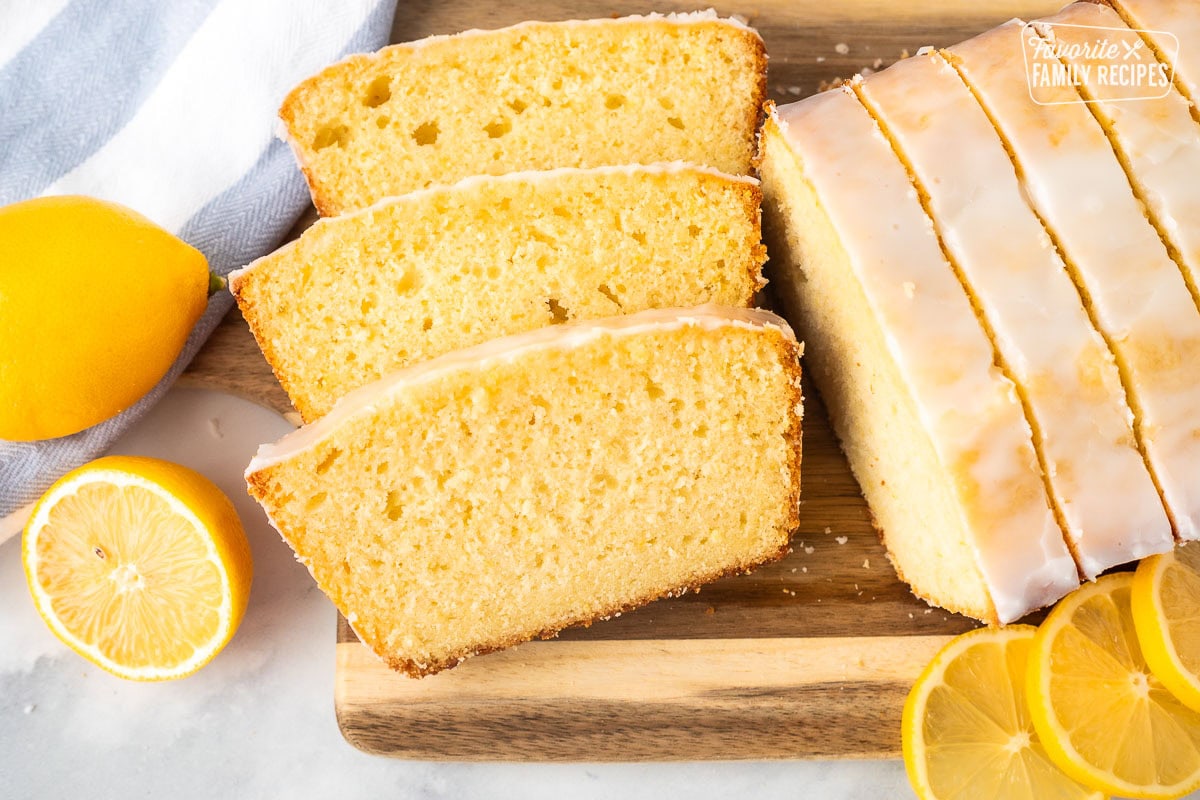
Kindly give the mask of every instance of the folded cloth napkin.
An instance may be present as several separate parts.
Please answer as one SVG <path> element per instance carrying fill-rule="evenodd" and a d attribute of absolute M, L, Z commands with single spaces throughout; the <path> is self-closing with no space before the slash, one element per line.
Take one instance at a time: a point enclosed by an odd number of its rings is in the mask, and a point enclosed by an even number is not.
<path fill-rule="evenodd" d="M 287 91 L 307 76 L 350 53 L 376 49 L 387 42 L 397 0 L 134 0 L 0 0 L 0 206 L 41 195 L 85 194 L 125 204 L 165 227 L 205 253 L 212 270 L 222 275 L 273 249 L 308 205 L 306 186 L 287 146 L 276 138 L 276 111 Z M 138 403 L 112 419 L 69 437 L 33 443 L 0 442 L 0 541 L 21 525 L 35 499 L 63 473 L 98 456 L 164 393 L 232 305 L 229 292 L 217 292 L 169 373 Z"/>

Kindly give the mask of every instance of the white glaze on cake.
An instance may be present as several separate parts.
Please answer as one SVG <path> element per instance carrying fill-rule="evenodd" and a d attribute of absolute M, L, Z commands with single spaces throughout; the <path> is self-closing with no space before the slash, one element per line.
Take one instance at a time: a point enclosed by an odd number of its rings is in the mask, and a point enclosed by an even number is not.
<path fill-rule="evenodd" d="M 1174 248 L 1176 260 L 1184 270 L 1194 301 L 1200 294 L 1200 223 L 1200 127 L 1195 122 L 1189 102 L 1172 86 L 1162 98 L 1148 98 L 1146 88 L 1133 83 L 1097 85 L 1095 70 L 1088 73 L 1085 87 L 1092 102 L 1089 107 L 1110 131 L 1110 137 L 1129 165 L 1139 194 L 1155 217 L 1159 231 Z M 1125 28 L 1121 18 L 1109 7 L 1089 2 L 1078 2 L 1042 22 L 1105 28 Z M 1037 26 L 1044 36 L 1069 44 L 1094 40 L 1097 34 L 1077 28 Z"/>
<path fill-rule="evenodd" d="M 414 385 L 435 380 L 446 374 L 468 369 L 485 370 L 494 364 L 508 362 L 527 355 L 532 351 L 573 349 L 600 338 L 640 335 L 655 331 L 664 332 L 690 326 L 711 330 L 733 327 L 752 328 L 776 328 L 787 338 L 795 342 L 794 332 L 783 319 L 766 310 L 706 305 L 687 309 L 653 309 L 633 314 L 546 327 L 489 341 L 401 369 L 347 394 L 322 418 L 285 436 L 276 443 L 262 445 L 246 470 L 246 476 L 292 457 L 319 442 L 352 417 L 371 414 L 380 403 Z"/>
<path fill-rule="evenodd" d="M 1011 383 L 993 366 L 994 353 L 964 291 L 941 252 L 930 220 L 922 209 L 901 162 L 853 93 L 844 87 L 777 109 L 779 128 L 804 165 L 805 174 L 841 240 L 855 274 L 887 340 L 888 347 L 908 385 L 936 453 L 955 484 L 965 528 L 972 536 L 976 559 L 1000 621 L 1010 622 L 1061 597 L 1078 584 L 1076 568 L 1050 506 L 1033 449 L 1031 432 Z M 988 514 L 965 487 L 974 485 L 982 491 L 1000 486 L 1017 487 L 1003 514 Z M 969 474 L 955 475 L 956 466 Z"/>
<path fill-rule="evenodd" d="M 944 247 L 989 323 L 1012 378 L 1020 385 L 1039 431 L 1043 456 L 1082 574 L 1091 579 L 1110 567 L 1173 548 L 1170 522 L 1133 438 L 1132 418 L 1111 352 L 1089 319 L 1073 283 L 1046 232 L 1024 199 L 1013 166 L 992 126 L 953 68 L 935 54 L 914 56 L 856 83 L 856 90 L 909 163 L 914 184 L 925 197 Z"/>
<path fill-rule="evenodd" d="M 1176 82 L 1193 103 L 1200 98 L 1200 5 L 1194 0 L 1109 0 L 1129 25 L 1143 31 L 1158 52 L 1170 58 L 1175 58 Z"/>
<path fill-rule="evenodd" d="M 1180 273 L 1138 202 L 1104 132 L 1083 103 L 1073 101 L 1041 106 L 1033 102 L 1027 89 L 1021 42 L 1022 22 L 1015 20 L 948 50 L 949 55 L 987 109 L 1020 166 L 1025 193 L 1057 242 L 1091 302 L 1099 325 L 1117 355 L 1151 469 L 1163 493 L 1177 535 L 1188 540 L 1200 536 L 1200 328 L 1200 317 Z M 1078 100 L 1077 90 L 1067 85 L 1054 100 Z"/>
<path fill-rule="evenodd" d="M 729 174 L 708 166 L 680 161 L 647 164 L 611 165 L 588 168 L 564 167 L 545 170 L 526 170 L 496 176 L 482 175 L 470 176 L 451 184 L 437 185 L 396 196 L 383 198 L 364 208 L 336 216 L 319 219 L 302 236 L 330 225 L 340 225 L 346 220 L 368 216 L 392 205 L 423 203 L 428 197 L 442 194 L 469 193 L 483 186 L 501 183 L 522 183 L 534 186 L 577 174 L 649 176 L 686 174 L 705 175 L 725 181 L 759 186 L 758 180 L 750 176 Z M 243 277 L 262 263 L 276 259 L 277 251 L 227 275 L 230 290 L 235 291 Z M 298 238 L 281 247 L 280 251 L 298 246 Z"/>

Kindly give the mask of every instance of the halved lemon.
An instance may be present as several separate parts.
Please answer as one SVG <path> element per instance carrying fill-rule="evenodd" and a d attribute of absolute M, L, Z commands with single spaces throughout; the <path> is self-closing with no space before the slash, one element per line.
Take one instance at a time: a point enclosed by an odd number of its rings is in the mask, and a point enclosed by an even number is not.
<path fill-rule="evenodd" d="M 914 789 L 922 800 L 972 800 L 985 797 L 1018 800 L 1102 800 L 1103 794 L 1080 785 L 1055 767 L 1046 754 L 1030 719 L 1025 698 L 1026 661 L 1037 629 L 1027 625 L 1011 625 L 1004 628 L 983 628 L 955 637 L 930 662 L 909 693 L 903 714 L 902 741 L 905 766 Z"/>
<path fill-rule="evenodd" d="M 1174 552 L 1148 557 L 1139 564 L 1132 587 L 1131 604 L 1137 636 L 1147 662 L 1153 673 L 1173 695 L 1190 708 L 1200 711 L 1200 544 L 1179 546 Z"/>
<path fill-rule="evenodd" d="M 1118 573 L 1099 578 L 1064 598 L 1038 629 L 1030 656 L 1027 691 L 1034 725 L 1048 755 L 1065 772 L 1082 783 L 1112 794 L 1135 798 L 1174 798 L 1200 787 L 1200 715 L 1175 698 L 1150 671 L 1139 645 L 1130 604 L 1134 574 Z"/>
<path fill-rule="evenodd" d="M 229 499 L 205 477 L 180 465 L 152 458 L 116 456 L 99 459 L 65 475 L 48 490 L 35 507 L 24 532 L 22 554 L 26 576 L 36 608 L 52 631 L 76 652 L 114 675 L 133 680 L 165 680 L 189 675 L 211 660 L 230 641 L 246 609 L 253 572 L 250 550 L 240 521 Z"/>

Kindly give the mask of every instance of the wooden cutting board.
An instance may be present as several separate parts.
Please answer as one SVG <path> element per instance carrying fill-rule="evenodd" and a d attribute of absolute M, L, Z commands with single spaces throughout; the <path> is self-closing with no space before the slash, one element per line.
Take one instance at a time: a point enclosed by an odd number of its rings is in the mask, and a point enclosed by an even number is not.
<path fill-rule="evenodd" d="M 817 391 L 807 384 L 801 520 L 790 557 L 747 576 L 725 579 L 679 599 L 661 601 L 613 620 L 477 659 L 418 682 L 391 672 L 360 643 L 339 618 L 335 699 L 338 723 L 349 742 L 372 753 L 419 759 L 573 761 L 891 757 L 900 754 L 899 722 L 905 694 L 922 667 L 949 637 L 973 627 L 973 622 L 921 603 L 897 580 L 872 525 L 868 508 L 833 437 Z M 823 82 L 884 66 L 924 45 L 950 45 L 1011 18 L 1045 16 L 1063 4 L 1057 0 L 936 0 L 920 3 L 865 0 L 740 0 L 720 5 L 721 15 L 741 14 L 764 35 L 770 57 L 769 96 L 781 104 L 815 92 Z M 526 19 L 561 19 L 694 9 L 677 3 L 528 1 L 509 5 L 468 0 L 402 0 L 391 40 L 507 25 Z M 284 412 L 292 410 L 240 318 L 234 311 L 188 370 L 182 382 L 230 390 Z M 296 231 L 316 219 L 311 213 Z"/>

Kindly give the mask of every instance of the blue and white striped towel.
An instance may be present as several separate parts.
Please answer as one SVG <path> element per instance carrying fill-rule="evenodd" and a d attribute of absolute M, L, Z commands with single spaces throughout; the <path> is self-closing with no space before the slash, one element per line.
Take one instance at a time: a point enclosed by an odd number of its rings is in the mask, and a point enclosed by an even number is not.
<path fill-rule="evenodd" d="M 286 145 L 275 138 L 276 111 L 286 92 L 302 79 L 349 53 L 376 49 L 387 42 L 397 0 L 117 0 L 0 0 L 0 205 L 42 195 L 86 194 L 126 204 L 177 234 L 206 254 L 211 269 L 223 275 L 274 248 L 309 203 L 305 183 Z M 230 294 L 217 292 L 167 377 L 138 404 L 110 420 L 72 436 L 39 443 L 0 442 L 0 541 L 22 524 L 31 503 L 61 474 L 97 456 L 153 404 L 190 360 L 232 304 Z"/>

